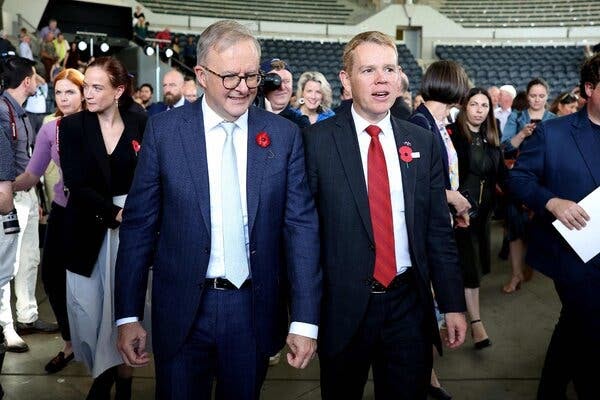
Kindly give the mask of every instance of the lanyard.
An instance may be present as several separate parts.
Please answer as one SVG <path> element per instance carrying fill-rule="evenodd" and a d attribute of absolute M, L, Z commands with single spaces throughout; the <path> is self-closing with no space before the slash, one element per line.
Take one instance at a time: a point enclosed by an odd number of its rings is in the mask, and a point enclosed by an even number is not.
<path fill-rule="evenodd" d="M 2 98 L 6 105 L 8 110 L 9 114 L 10 123 L 12 131 L 12 138 L 13 140 L 17 140 L 17 134 L 16 123 L 15 119 L 14 112 L 10 103 L 5 97 Z"/>

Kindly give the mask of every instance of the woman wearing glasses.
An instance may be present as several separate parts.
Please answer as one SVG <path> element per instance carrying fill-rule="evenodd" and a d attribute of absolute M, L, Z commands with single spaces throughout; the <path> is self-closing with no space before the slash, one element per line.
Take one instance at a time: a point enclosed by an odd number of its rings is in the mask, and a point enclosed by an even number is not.
<path fill-rule="evenodd" d="M 67 260 L 67 306 L 73 350 L 76 358 L 84 363 L 95 379 L 86 399 L 109 399 L 111 387 L 116 380 L 117 399 L 130 399 L 132 368 L 125 365 L 116 347 L 117 330 L 113 313 L 113 300 L 114 270 L 118 245 L 118 230 L 122 217 L 122 209 L 133 178 L 146 121 L 146 114 L 127 111 L 133 101 L 129 95 L 130 80 L 124 66 L 114 58 L 102 57 L 90 64 L 85 73 L 83 89 L 87 110 L 67 117 L 60 122 L 59 149 L 65 187 L 69 190 L 69 198 L 66 209 L 67 221 L 69 225 L 65 256 Z"/>

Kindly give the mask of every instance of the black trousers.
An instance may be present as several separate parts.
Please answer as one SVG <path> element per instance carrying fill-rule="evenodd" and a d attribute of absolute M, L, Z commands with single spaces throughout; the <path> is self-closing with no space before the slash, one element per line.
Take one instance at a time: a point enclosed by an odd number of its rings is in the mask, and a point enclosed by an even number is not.
<path fill-rule="evenodd" d="M 562 304 L 561 313 L 552 336 L 547 352 L 538 389 L 537 400 L 559 400 L 566 399 L 566 391 L 568 383 L 572 381 L 579 400 L 591 400 L 600 398 L 597 382 L 598 374 L 597 362 L 600 357 L 600 347 L 598 343 L 600 335 L 600 271 L 598 266 L 586 265 L 588 275 L 586 279 L 576 284 L 567 285 L 555 282 L 555 286 Z"/>
<path fill-rule="evenodd" d="M 69 249 L 64 245 L 64 237 L 66 236 L 65 217 L 65 208 L 53 202 L 47 225 L 45 243 L 42 256 L 41 265 L 41 278 L 46 293 L 60 329 L 62 338 L 66 341 L 70 340 L 70 334 L 67 311 L 66 300 L 66 270 L 64 260 L 64 256 Z"/>
<path fill-rule="evenodd" d="M 349 345 L 340 353 L 330 357 L 320 356 L 321 392 L 322 400 L 360 400 L 363 396 L 364 387 L 368 378 L 369 370 L 372 366 L 376 400 L 425 400 L 432 367 L 432 345 L 431 334 L 426 321 L 426 309 L 419 299 L 413 272 L 409 270 L 406 281 L 391 291 L 381 294 L 372 294 L 365 316 Z"/>

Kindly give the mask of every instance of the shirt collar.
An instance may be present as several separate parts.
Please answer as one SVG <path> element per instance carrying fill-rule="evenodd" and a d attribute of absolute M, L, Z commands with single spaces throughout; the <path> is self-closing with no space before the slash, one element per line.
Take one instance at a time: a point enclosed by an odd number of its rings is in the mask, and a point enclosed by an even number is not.
<path fill-rule="evenodd" d="M 389 109 L 385 117 L 376 124 L 371 123 L 362 117 L 356 112 L 353 104 L 351 108 L 351 111 L 357 134 L 358 135 L 364 132 L 366 128 L 370 125 L 376 125 L 382 130 L 381 134 L 386 134 L 386 132 L 392 132 L 392 128 L 390 114 Z"/>
<path fill-rule="evenodd" d="M 183 94 L 179 101 L 172 106 L 171 109 L 174 108 L 176 108 L 184 105 L 185 100 L 185 96 L 184 98 Z"/>
<path fill-rule="evenodd" d="M 223 122 L 224 122 L 224 118 L 220 116 L 208 105 L 206 100 L 206 96 L 202 96 L 202 109 L 204 126 L 205 132 L 209 132 Z M 240 116 L 237 120 L 230 122 L 234 122 L 238 128 L 242 129 L 242 131 L 247 131 L 248 121 L 248 109 L 246 112 Z"/>

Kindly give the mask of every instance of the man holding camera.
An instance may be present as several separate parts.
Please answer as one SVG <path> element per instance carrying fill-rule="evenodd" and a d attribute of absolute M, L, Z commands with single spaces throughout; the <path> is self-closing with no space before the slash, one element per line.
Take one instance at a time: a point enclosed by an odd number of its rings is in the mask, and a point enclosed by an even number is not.
<path fill-rule="evenodd" d="M 261 64 L 261 71 L 265 72 L 265 78 L 262 85 L 263 94 L 270 105 L 270 109 L 267 105 L 267 110 L 279 115 L 297 124 L 301 129 L 311 125 L 307 116 L 298 114 L 294 112 L 290 104 L 290 100 L 293 93 L 293 77 L 286 62 L 277 58 L 274 58 L 269 61 L 266 61 Z"/>
<path fill-rule="evenodd" d="M 15 251 L 16 257 L 1 257 L 2 269 L 8 269 L 15 274 L 15 282 L 17 329 L 21 334 L 37 332 L 52 332 L 57 330 L 56 324 L 49 324 L 38 319 L 38 309 L 35 293 L 39 260 L 39 239 L 38 235 L 39 207 L 35 189 L 14 194 L 14 205 L 20 226 L 20 230 L 15 227 L 16 221 L 14 213 L 9 215 L 9 220 L 3 216 L 3 228 L 9 227 L 8 231 L 18 234 L 18 240 L 10 239 L 11 249 L 3 248 L 0 253 Z M 33 61 L 20 57 L 10 57 L 2 60 L 2 80 L 4 91 L 0 97 L 0 127 L 2 131 L 2 140 L 12 151 L 3 160 L 13 165 L 14 177 L 23 173 L 29 161 L 34 132 L 22 104 L 37 91 L 36 73 Z M 24 352 L 28 350 L 28 346 L 14 329 L 10 301 L 10 285 L 7 279 L 2 288 L 2 296 L 0 300 L 0 321 L 8 345 L 7 351 Z M 9 242 L 1 244 L 5 247 Z"/>

